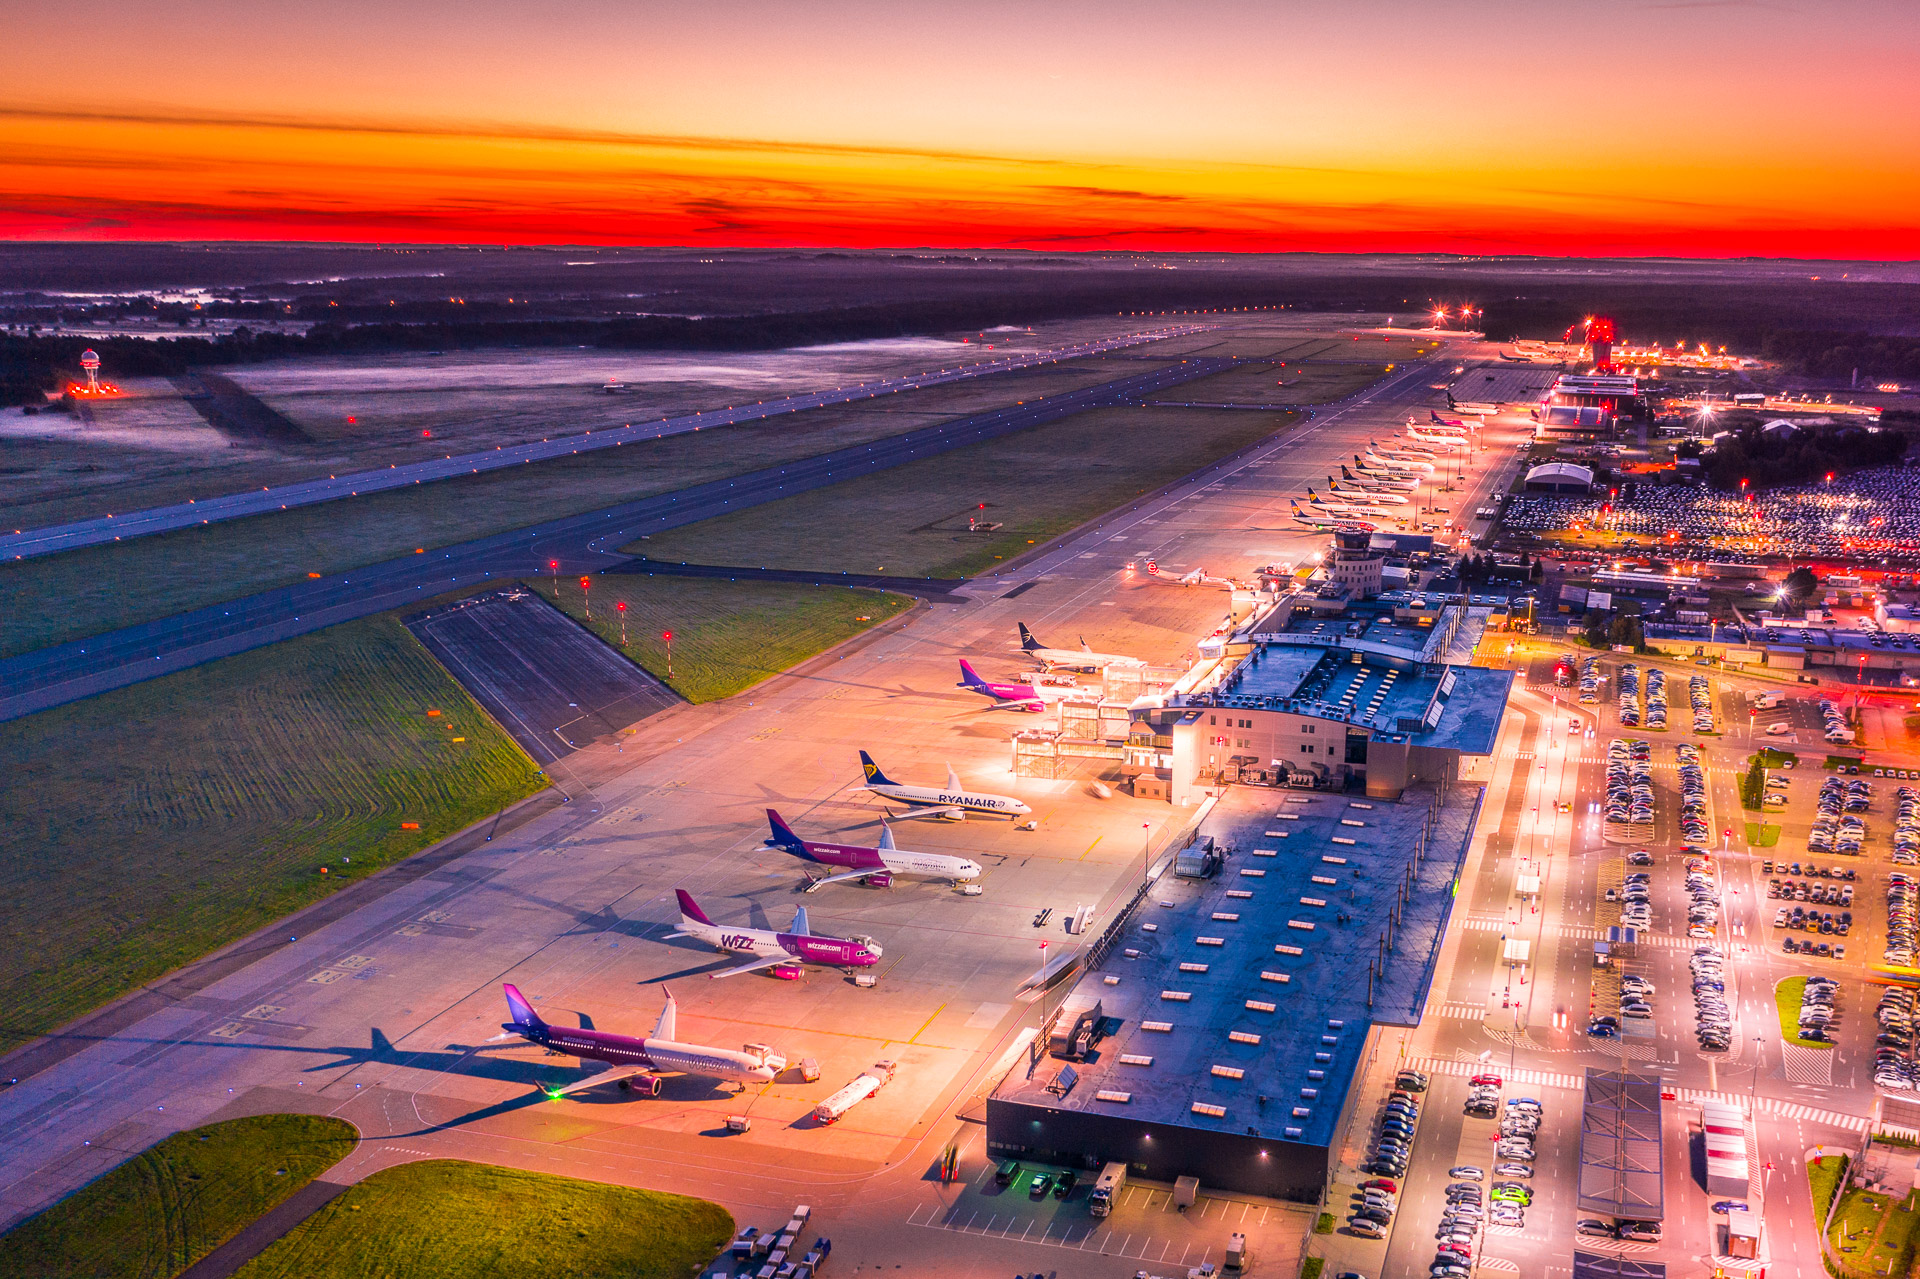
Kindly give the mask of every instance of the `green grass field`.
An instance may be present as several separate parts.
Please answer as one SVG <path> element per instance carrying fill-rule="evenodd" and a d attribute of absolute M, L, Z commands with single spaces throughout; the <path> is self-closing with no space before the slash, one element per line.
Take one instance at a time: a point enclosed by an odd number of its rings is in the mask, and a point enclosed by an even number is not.
<path fill-rule="evenodd" d="M 351 1152 L 358 1135 L 351 1124 L 329 1117 L 279 1114 L 232 1120 L 177 1134 L 116 1167 L 65 1199 L 0 1236 L 0 1279 L 172 1279 Z"/>
<path fill-rule="evenodd" d="M 1840 1258 L 1848 1272 L 1864 1276 L 1904 1276 L 1910 1273 L 1914 1259 L 1915 1229 L 1920 1217 L 1912 1194 L 1902 1200 L 1861 1190 L 1845 1191 L 1835 1215 L 1829 1241 L 1835 1255 Z"/>
<path fill-rule="evenodd" d="M 518 1275 L 555 1279 L 682 1279 L 697 1274 L 727 1243 L 734 1229 L 730 1215 L 716 1204 L 686 1197 L 454 1161 L 428 1161 L 386 1169 L 353 1186 L 242 1268 L 238 1279 L 490 1279 Z"/>
<path fill-rule="evenodd" d="M 19 604 L 0 610 L 0 656 L 12 655 L 304 580 L 309 573 L 330 573 L 633 500 L 899 433 L 1031 395 L 1044 395 L 1145 372 L 1151 364 L 1095 361 L 1050 366 L 1009 380 L 965 383 L 710 432 L 695 433 L 496 472 L 1 565 L 0 597 Z M 211 492 L 233 491 L 230 481 Z"/>
<path fill-rule="evenodd" d="M 1781 830 L 1778 825 L 1750 821 L 1745 823 L 1747 843 L 1753 847 L 1773 847 L 1777 845 Z"/>
<path fill-rule="evenodd" d="M 1275 362 L 1243 365 L 1232 370 L 1155 393 L 1150 403 L 1263 403 L 1297 405 L 1319 405 L 1341 399 L 1376 382 L 1392 371 L 1390 363 Z"/>
<path fill-rule="evenodd" d="M 391 615 L 358 621 L 0 725 L 0 758 L 8 761 L 7 785 L 0 789 L 0 1000 L 14 1010 L 0 1029 L 0 1049 L 9 1048 L 397 860 L 543 787 L 534 765 Z"/>
<path fill-rule="evenodd" d="M 1830 1049 L 1834 1047 L 1833 1043 L 1801 1039 L 1798 1032 L 1800 1010 L 1807 979 L 1802 976 L 1784 979 L 1775 986 L 1776 1005 L 1781 1034 L 1785 1042 L 1801 1047 L 1815 1049 Z"/>
<path fill-rule="evenodd" d="M 872 475 L 655 535 L 625 548 L 653 559 L 678 562 L 942 577 L 970 577 L 1216 459 L 1264 438 L 1297 420 L 1288 413 L 1157 408 L 1100 409 Z M 969 533 L 968 518 L 977 515 L 1002 526 L 994 532 Z"/>
<path fill-rule="evenodd" d="M 573 581 L 564 579 L 559 594 L 559 605 L 692 702 L 707 702 L 739 693 L 912 607 L 912 599 L 884 592 L 751 581 L 622 575 L 596 577 L 591 593 L 592 618 L 586 618 L 583 597 Z M 526 584 L 553 599 L 552 582 L 530 579 Z M 672 631 L 672 673 L 669 677 L 664 631 Z M 627 603 L 623 645 L 623 628 L 615 604 Z"/>

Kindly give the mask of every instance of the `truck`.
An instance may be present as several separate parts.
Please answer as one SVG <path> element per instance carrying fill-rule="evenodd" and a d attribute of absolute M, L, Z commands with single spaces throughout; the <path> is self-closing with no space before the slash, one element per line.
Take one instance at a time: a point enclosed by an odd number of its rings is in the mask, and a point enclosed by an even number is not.
<path fill-rule="evenodd" d="M 1247 1262 L 1247 1247 L 1245 1235 L 1241 1233 L 1232 1233 L 1230 1237 L 1223 1260 L 1223 1269 L 1229 1272 L 1238 1272 L 1245 1269 Z"/>
<path fill-rule="evenodd" d="M 1752 701 L 1753 707 L 1758 710 L 1774 709 L 1783 705 L 1785 701 L 1784 694 L 1773 691 L 1766 691 L 1755 694 Z"/>
<path fill-rule="evenodd" d="M 823 1126 L 835 1123 L 855 1105 L 873 1095 L 892 1078 L 897 1063 L 890 1060 L 884 1060 L 876 1063 L 853 1081 L 818 1104 L 812 1113 L 815 1121 Z"/>
<path fill-rule="evenodd" d="M 1126 1184 L 1127 1176 L 1127 1165 L 1123 1162 L 1110 1162 L 1105 1164 L 1089 1195 L 1089 1205 L 1092 1216 L 1103 1217 L 1110 1213 L 1116 1197 Z"/>
<path fill-rule="evenodd" d="M 1200 1184 L 1198 1178 L 1193 1176 L 1176 1177 L 1174 1199 L 1176 1210 L 1183 1211 L 1192 1206 L 1196 1201 Z"/>

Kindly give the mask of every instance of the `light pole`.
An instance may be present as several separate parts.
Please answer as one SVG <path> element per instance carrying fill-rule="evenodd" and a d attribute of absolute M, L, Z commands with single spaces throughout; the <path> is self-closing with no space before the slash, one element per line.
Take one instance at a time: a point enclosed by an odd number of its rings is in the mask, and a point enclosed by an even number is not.
<path fill-rule="evenodd" d="M 1142 885 L 1143 893 L 1149 881 L 1150 869 L 1151 823 L 1142 821 L 1143 835 L 1143 878 Z"/>
<path fill-rule="evenodd" d="M 586 618 L 591 619 L 590 600 L 590 577 L 582 576 L 579 581 L 583 596 L 583 606 Z"/>
<path fill-rule="evenodd" d="M 556 559 L 550 559 L 549 564 L 550 570 L 553 576 L 553 588 L 556 605 L 560 600 L 560 594 L 558 586 L 558 577 L 559 561 Z"/>
<path fill-rule="evenodd" d="M 667 677 L 670 681 L 673 677 L 672 648 L 673 633 L 670 629 L 662 632 L 662 639 L 666 646 L 667 670 Z"/>
<path fill-rule="evenodd" d="M 625 615 L 628 607 L 626 601 L 616 601 L 615 608 L 620 620 L 621 630 L 621 642 L 624 649 L 628 644 Z"/>

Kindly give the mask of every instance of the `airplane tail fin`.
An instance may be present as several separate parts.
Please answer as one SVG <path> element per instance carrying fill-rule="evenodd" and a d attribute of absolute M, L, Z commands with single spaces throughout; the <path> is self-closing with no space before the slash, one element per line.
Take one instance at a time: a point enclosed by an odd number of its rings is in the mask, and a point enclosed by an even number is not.
<path fill-rule="evenodd" d="M 676 895 L 683 924 L 689 923 L 712 927 L 712 922 L 685 889 L 676 889 Z"/>
<path fill-rule="evenodd" d="M 898 785 L 883 773 L 867 751 L 863 750 L 859 752 L 864 775 L 868 785 Z"/>
<path fill-rule="evenodd" d="M 802 906 L 797 908 L 794 922 L 790 931 L 794 936 L 810 936 L 811 932 L 806 908 Z"/>
<path fill-rule="evenodd" d="M 985 688 L 985 683 L 966 659 L 960 659 L 959 664 L 962 674 L 961 686 L 969 688 Z"/>
<path fill-rule="evenodd" d="M 1021 622 L 1017 624 L 1023 650 L 1032 651 L 1045 647 L 1037 639 L 1028 628 L 1025 623 Z"/>
<path fill-rule="evenodd" d="M 883 830 L 877 848 L 884 851 L 896 849 L 896 847 L 891 826 L 883 818 Z"/>
<path fill-rule="evenodd" d="M 963 788 L 957 773 L 949 763 L 947 767 L 947 788 L 950 793 L 959 794 Z"/>
<path fill-rule="evenodd" d="M 1340 468 L 1342 477 L 1348 480 L 1352 480 L 1355 478 L 1353 474 L 1345 464 L 1341 464 Z"/>
<path fill-rule="evenodd" d="M 770 808 L 766 810 L 772 837 L 766 842 L 770 845 L 797 856 L 811 859 L 811 853 L 806 844 L 789 826 L 774 809 Z"/>
<path fill-rule="evenodd" d="M 512 1021 L 502 1029 L 517 1030 L 533 1030 L 542 1028 L 546 1024 L 513 984 L 503 984 L 503 991 Z"/>
<path fill-rule="evenodd" d="M 665 1004 L 654 1029 L 652 1038 L 671 1041 L 676 1039 L 677 1003 L 669 989 L 663 984 L 662 988 L 665 999 Z"/>
<path fill-rule="evenodd" d="M 1083 636 L 1079 637 L 1081 648 L 1083 653 L 1091 654 L 1093 651 Z"/>

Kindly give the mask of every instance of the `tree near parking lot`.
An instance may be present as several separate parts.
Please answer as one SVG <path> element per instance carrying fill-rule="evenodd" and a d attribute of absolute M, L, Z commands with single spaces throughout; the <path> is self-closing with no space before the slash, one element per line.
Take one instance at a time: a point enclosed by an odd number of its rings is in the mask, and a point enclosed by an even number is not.
<path fill-rule="evenodd" d="M 1783 587 L 1786 597 L 1793 602 L 1800 603 L 1810 599 L 1818 589 L 1818 582 L 1813 570 L 1802 565 L 1792 570 L 1784 580 Z"/>

